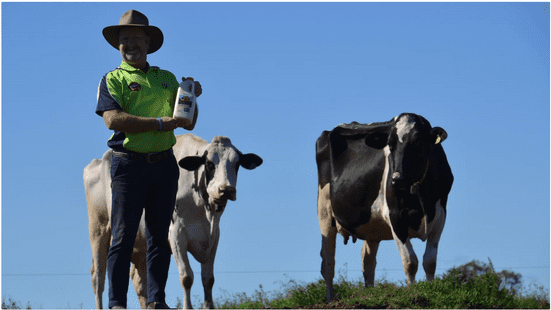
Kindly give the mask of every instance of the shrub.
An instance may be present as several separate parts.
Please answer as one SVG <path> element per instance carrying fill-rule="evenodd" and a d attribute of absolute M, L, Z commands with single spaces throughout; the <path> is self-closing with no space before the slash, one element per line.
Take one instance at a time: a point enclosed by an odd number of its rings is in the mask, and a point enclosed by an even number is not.
<path fill-rule="evenodd" d="M 497 274 L 495 271 L 493 265 L 490 259 L 488 257 L 489 264 L 474 260 L 458 267 L 451 268 L 443 275 L 442 279 L 450 279 L 454 284 L 459 285 L 465 284 L 486 274 L 494 274 L 496 277 L 497 284 L 500 289 L 505 289 L 514 294 L 517 291 L 522 288 L 522 275 L 508 270 L 503 270 Z"/>

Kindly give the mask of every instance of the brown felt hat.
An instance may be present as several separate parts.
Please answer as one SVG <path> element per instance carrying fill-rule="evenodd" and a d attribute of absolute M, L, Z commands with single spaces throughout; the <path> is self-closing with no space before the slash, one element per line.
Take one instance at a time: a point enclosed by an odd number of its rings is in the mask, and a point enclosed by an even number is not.
<path fill-rule="evenodd" d="M 148 54 L 154 53 L 156 51 L 162 46 L 164 39 L 162 31 L 158 28 L 154 26 L 150 26 L 148 19 L 145 15 L 138 11 L 134 10 L 129 10 L 122 15 L 118 25 L 109 26 L 103 29 L 103 35 L 109 44 L 119 51 L 119 31 L 124 27 L 137 27 L 144 30 L 150 36 L 150 44 Z"/>

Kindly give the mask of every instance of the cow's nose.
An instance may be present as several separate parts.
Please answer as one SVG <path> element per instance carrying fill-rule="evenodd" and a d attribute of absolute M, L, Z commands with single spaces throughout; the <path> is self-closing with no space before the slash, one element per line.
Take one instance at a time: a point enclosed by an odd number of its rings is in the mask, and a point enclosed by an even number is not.
<path fill-rule="evenodd" d="M 237 200 L 236 199 L 236 191 L 235 187 L 231 186 L 221 186 L 219 189 L 221 196 L 233 201 Z"/>
<path fill-rule="evenodd" d="M 392 174 L 391 181 L 393 186 L 399 189 L 404 189 L 406 188 L 405 179 L 400 173 L 401 172 L 395 172 Z"/>
<path fill-rule="evenodd" d="M 400 172 L 394 172 L 392 175 L 392 181 L 394 182 L 399 180 L 402 179 Z"/>

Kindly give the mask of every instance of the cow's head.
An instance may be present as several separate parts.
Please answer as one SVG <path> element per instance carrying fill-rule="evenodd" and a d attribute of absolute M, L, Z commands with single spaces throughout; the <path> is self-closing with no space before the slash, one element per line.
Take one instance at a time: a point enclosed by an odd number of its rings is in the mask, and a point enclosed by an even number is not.
<path fill-rule="evenodd" d="M 447 138 L 447 134 L 445 130 L 439 127 L 431 127 L 430 123 L 423 117 L 415 114 L 404 113 L 394 119 L 394 124 L 388 132 L 387 153 L 389 164 L 390 183 L 395 190 L 406 191 L 416 194 L 419 186 L 423 181 L 426 176 L 429 166 L 429 160 L 432 149 L 435 145 L 441 143 Z"/>
<path fill-rule="evenodd" d="M 251 170 L 261 165 L 263 161 L 260 157 L 254 154 L 242 154 L 231 142 L 229 138 L 220 136 L 216 136 L 208 146 L 202 156 L 189 156 L 184 158 L 179 161 L 179 165 L 184 169 L 191 171 L 195 171 L 203 167 L 201 179 L 205 182 L 202 184 L 205 198 L 210 206 L 214 206 L 217 211 L 221 211 L 226 205 L 228 200 L 236 201 L 236 187 L 238 170 L 240 166 L 246 169 Z"/>

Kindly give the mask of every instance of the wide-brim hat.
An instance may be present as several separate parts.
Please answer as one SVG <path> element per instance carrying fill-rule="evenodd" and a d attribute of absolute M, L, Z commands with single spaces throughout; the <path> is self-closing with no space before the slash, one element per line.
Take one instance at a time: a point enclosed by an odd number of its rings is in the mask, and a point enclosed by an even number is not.
<path fill-rule="evenodd" d="M 108 26 L 103 29 L 103 35 L 107 42 L 116 49 L 119 50 L 119 31 L 125 27 L 137 27 L 144 30 L 150 38 L 150 43 L 148 53 L 149 54 L 156 52 L 162 46 L 164 39 L 162 31 L 158 28 L 154 26 L 150 26 L 148 19 L 143 13 L 135 10 L 129 10 L 122 15 L 118 25 Z"/>

